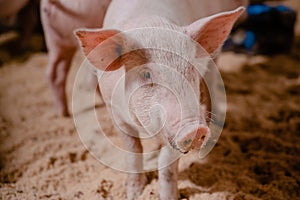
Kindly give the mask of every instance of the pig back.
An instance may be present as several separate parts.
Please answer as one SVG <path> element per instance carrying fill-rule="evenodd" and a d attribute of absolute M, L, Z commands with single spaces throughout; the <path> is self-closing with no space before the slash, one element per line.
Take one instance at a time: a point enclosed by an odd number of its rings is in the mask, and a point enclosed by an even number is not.
<path fill-rule="evenodd" d="M 80 28 L 99 28 L 102 26 L 104 17 L 108 6 L 110 2 L 110 0 L 72 0 L 41 0 L 41 15 L 43 26 L 46 29 L 45 32 L 52 32 L 57 38 L 60 43 L 68 45 L 69 42 L 73 46 L 78 43 L 73 35 L 73 30 Z"/>
<path fill-rule="evenodd" d="M 186 25 L 192 21 L 192 14 L 189 5 L 187 1 L 177 0 L 141 0 L 112 0 L 112 1 L 107 11 L 106 16 L 104 22 L 104 27 L 109 28 L 117 28 L 122 30 L 129 29 L 142 26 L 147 23 L 147 20 L 151 20 L 151 17 L 158 16 L 169 20 L 178 25 Z M 137 18 L 143 20 L 136 22 Z M 126 22 L 126 27 L 121 26 Z"/>

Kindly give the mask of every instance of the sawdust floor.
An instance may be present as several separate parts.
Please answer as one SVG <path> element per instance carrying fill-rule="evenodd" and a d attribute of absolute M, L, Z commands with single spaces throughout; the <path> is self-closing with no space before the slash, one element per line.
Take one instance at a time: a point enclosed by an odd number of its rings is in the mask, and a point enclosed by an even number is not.
<path fill-rule="evenodd" d="M 228 105 L 226 124 L 221 137 L 212 152 L 203 160 L 199 160 L 196 154 L 189 154 L 183 158 L 180 164 L 179 185 L 181 199 L 200 200 L 283 200 L 300 198 L 300 44 L 298 43 L 289 55 L 281 55 L 269 57 L 256 56 L 252 57 L 224 52 L 220 60 L 223 78 L 226 86 Z M 52 101 L 52 95 L 48 87 L 45 77 L 45 67 L 47 63 L 47 53 L 35 53 L 29 55 L 29 59 L 12 59 L 5 54 L 5 61 L 0 69 L 0 199 L 121 199 L 125 199 L 124 181 L 126 174 L 109 168 L 99 163 L 84 147 L 79 138 L 72 118 L 65 118 L 56 116 Z M 148 173 L 149 182 L 140 198 L 145 200 L 158 199 L 157 172 Z M 68 93 L 71 101 L 72 84 L 80 61 L 80 56 L 76 56 L 68 82 Z M 108 119 L 108 115 L 103 114 L 99 116 L 104 120 Z M 100 106 L 99 113 L 104 112 L 105 108 Z"/>

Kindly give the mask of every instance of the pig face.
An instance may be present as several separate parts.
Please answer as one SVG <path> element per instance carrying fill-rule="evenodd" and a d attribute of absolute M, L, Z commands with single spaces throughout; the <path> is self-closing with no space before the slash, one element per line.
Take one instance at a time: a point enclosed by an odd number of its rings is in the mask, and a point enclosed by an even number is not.
<path fill-rule="evenodd" d="M 136 125 L 143 127 L 146 130 L 147 134 L 152 136 L 156 134 L 162 135 L 166 142 L 170 143 L 172 147 L 185 154 L 190 148 L 199 148 L 204 140 L 205 136 L 210 134 L 205 119 L 206 112 L 200 103 L 200 83 L 201 75 L 196 67 L 177 54 L 172 53 L 159 50 L 147 50 L 148 59 L 147 63 L 133 68 L 126 73 L 125 78 L 125 98 L 128 103 L 130 115 L 134 120 Z M 200 70 L 205 70 L 206 66 L 204 64 Z M 159 55 L 163 58 L 158 59 L 155 54 Z M 196 142 L 194 137 L 198 137 Z"/>
<path fill-rule="evenodd" d="M 192 66 L 186 66 L 186 70 L 178 71 L 168 66 L 164 66 L 157 64 L 149 64 L 138 68 L 139 73 L 134 73 L 134 77 L 140 77 L 141 81 L 138 81 L 137 87 L 133 90 L 127 90 L 131 91 L 129 99 L 129 105 L 133 118 L 136 118 L 139 124 L 151 135 L 158 133 L 163 135 L 167 142 L 168 142 L 176 149 L 183 153 L 187 152 L 190 148 L 194 147 L 199 148 L 204 139 L 205 135 L 209 134 L 205 119 L 205 109 L 201 110 L 199 90 L 200 77 L 196 70 L 194 70 Z M 197 133 L 193 132 L 202 126 L 202 132 Z M 196 136 L 198 137 L 196 143 L 191 143 Z M 131 82 L 129 84 L 135 84 L 137 83 Z"/>
<path fill-rule="evenodd" d="M 110 30 L 80 30 L 75 33 L 80 40 L 83 51 L 92 65 L 106 73 L 119 73 L 121 67 L 126 73 L 118 77 L 124 81 L 114 80 L 110 80 L 112 85 L 116 86 L 120 82 L 123 89 L 117 99 L 123 99 L 124 105 L 128 111 L 128 117 L 132 119 L 131 125 L 142 127 L 149 135 L 161 134 L 170 145 L 182 153 L 185 153 L 194 148 L 198 149 L 209 139 L 210 131 L 206 122 L 206 111 L 204 106 L 200 104 L 200 82 L 207 69 L 207 64 L 212 54 L 214 54 L 226 38 L 230 31 L 234 22 L 244 10 L 240 8 L 234 11 L 219 14 L 199 20 L 185 27 L 180 27 L 167 21 L 163 20 L 156 22 L 157 26 L 150 28 L 148 27 L 126 31 Z"/>

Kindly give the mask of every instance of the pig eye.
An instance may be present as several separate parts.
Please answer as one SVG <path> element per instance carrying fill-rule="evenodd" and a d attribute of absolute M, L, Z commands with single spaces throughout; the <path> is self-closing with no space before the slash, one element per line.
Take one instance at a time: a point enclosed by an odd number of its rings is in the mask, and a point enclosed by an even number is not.
<path fill-rule="evenodd" d="M 154 86 L 154 84 L 152 78 L 152 74 L 150 70 L 146 70 L 142 72 L 141 75 L 142 83 L 147 85 L 148 86 L 152 86 L 150 87 Z"/>
<path fill-rule="evenodd" d="M 144 76 L 145 79 L 150 79 L 151 77 L 151 76 L 150 72 L 144 72 L 143 76 Z"/>

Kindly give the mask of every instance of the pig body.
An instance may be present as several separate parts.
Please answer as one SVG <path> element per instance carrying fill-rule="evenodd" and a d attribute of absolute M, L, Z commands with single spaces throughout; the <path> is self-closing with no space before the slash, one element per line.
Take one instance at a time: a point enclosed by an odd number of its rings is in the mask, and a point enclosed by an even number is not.
<path fill-rule="evenodd" d="M 115 124 L 123 138 L 125 150 L 132 153 L 128 155 L 127 164 L 129 172 L 141 172 L 143 168 L 143 162 L 142 157 L 143 149 L 140 138 L 143 132 L 149 135 L 155 135 L 160 138 L 161 145 L 166 146 L 161 149 L 158 161 L 160 199 L 178 199 L 177 181 L 178 175 L 178 159 L 174 159 L 178 153 L 186 153 L 192 149 L 199 149 L 210 138 L 210 131 L 206 122 L 207 112 L 201 103 L 201 84 L 202 76 L 206 73 L 211 55 L 215 54 L 223 43 L 232 28 L 233 24 L 243 11 L 242 8 L 208 17 L 194 21 L 199 13 L 191 12 L 192 2 L 179 0 L 131 0 L 129 5 L 128 0 L 113 0 L 110 5 L 105 18 L 103 29 L 97 30 L 80 30 L 75 33 L 80 40 L 82 49 L 87 58 L 98 70 L 99 86 L 105 102 L 110 111 Z M 142 173 L 129 173 L 126 183 L 128 199 L 136 199 L 142 191 L 146 183 L 146 176 Z M 180 37 L 183 35 L 199 44 L 206 52 L 199 53 L 197 47 Z M 194 65 L 182 59 L 186 57 L 192 58 Z M 168 47 L 164 51 L 161 47 Z"/>
<path fill-rule="evenodd" d="M 54 98 L 59 114 L 67 117 L 69 114 L 67 103 L 67 98 L 65 92 L 66 83 L 68 71 L 69 70 L 72 59 L 77 48 L 77 42 L 73 34 L 73 31 L 78 28 L 83 27 L 91 28 L 102 27 L 105 13 L 110 2 L 110 0 L 75 0 L 77 1 L 69 0 L 42 0 L 40 8 L 41 10 L 41 19 L 45 35 L 46 43 L 49 54 L 49 59 L 46 74 L 51 88 L 54 95 Z"/>

